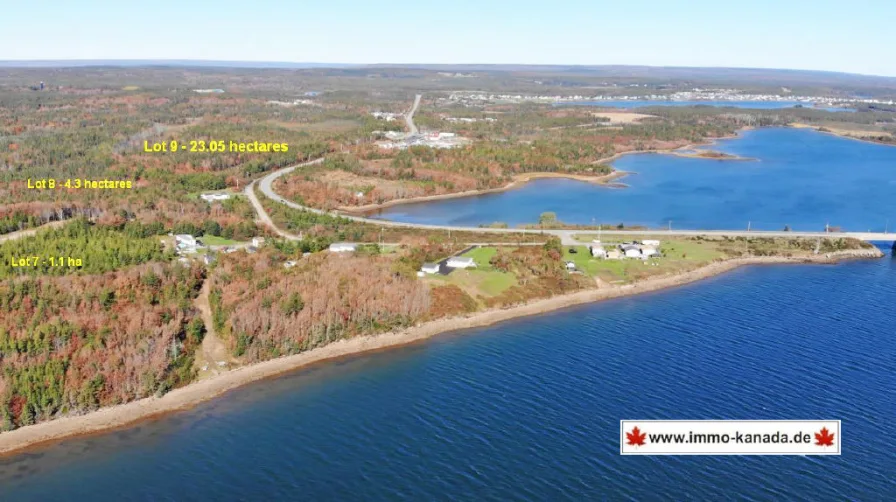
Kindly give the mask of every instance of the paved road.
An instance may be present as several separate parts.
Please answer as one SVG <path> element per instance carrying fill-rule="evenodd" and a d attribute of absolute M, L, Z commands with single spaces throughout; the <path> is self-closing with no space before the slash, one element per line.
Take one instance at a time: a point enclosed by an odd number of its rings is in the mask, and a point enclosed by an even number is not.
<path fill-rule="evenodd" d="M 271 186 L 272 182 L 277 178 L 294 170 L 299 167 L 322 163 L 324 158 L 317 159 L 283 169 L 275 172 L 259 180 L 254 181 L 245 187 L 244 192 L 255 210 L 259 221 L 270 228 L 280 236 L 289 240 L 301 240 L 302 236 L 289 233 L 276 226 L 256 196 L 254 188 L 257 183 L 261 182 L 263 193 L 273 200 L 285 200 L 277 196 L 272 197 L 267 193 L 274 194 Z M 320 211 L 314 210 L 314 212 L 320 213 Z"/>
<path fill-rule="evenodd" d="M 507 228 L 488 228 L 418 224 L 383 220 L 347 215 L 306 207 L 285 199 L 274 192 L 272 188 L 273 182 L 280 177 L 289 173 L 299 167 L 322 162 L 323 158 L 278 170 L 258 180 L 260 190 L 266 197 L 295 209 L 310 211 L 319 214 L 329 214 L 355 221 L 396 228 L 412 228 L 451 231 L 502 234 L 524 233 L 550 235 L 559 237 L 564 245 L 582 244 L 572 236 L 581 234 L 596 235 L 596 230 L 523 229 Z M 685 236 L 769 237 L 854 238 L 866 241 L 877 241 L 892 242 L 896 241 L 896 233 L 852 232 L 808 232 L 717 230 L 664 230 L 601 230 L 601 236 L 641 236 L 646 235 L 662 237 Z M 255 182 L 246 187 L 246 193 L 259 215 L 259 219 L 284 237 L 296 239 L 297 237 L 277 229 L 257 200 L 252 189 Z"/>
<path fill-rule="evenodd" d="M 414 103 L 411 109 L 405 117 L 405 118 L 409 131 L 408 136 L 418 135 L 418 130 L 416 126 L 413 121 L 413 116 L 417 110 L 419 106 L 422 96 L 421 94 L 417 94 L 415 97 Z"/>

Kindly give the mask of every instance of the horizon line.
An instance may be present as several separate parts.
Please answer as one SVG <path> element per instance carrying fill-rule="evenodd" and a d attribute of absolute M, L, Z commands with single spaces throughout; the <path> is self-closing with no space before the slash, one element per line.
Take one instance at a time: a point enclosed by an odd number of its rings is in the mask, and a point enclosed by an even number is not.
<path fill-rule="evenodd" d="M 896 79 L 896 76 L 850 72 L 839 70 L 830 70 L 745 66 L 705 66 L 596 63 L 414 63 L 410 62 L 400 63 L 383 62 L 373 63 L 350 63 L 303 61 L 237 60 L 205 59 L 169 59 L 163 58 L 141 59 L 104 59 L 70 58 L 68 59 L 0 59 L 0 67 L 11 68 L 30 68 L 64 66 L 144 66 L 167 65 L 188 66 L 192 64 L 200 64 L 205 66 L 232 67 L 239 65 L 246 68 L 252 67 L 273 69 L 278 65 L 304 66 L 315 68 L 329 68 L 338 69 L 342 68 L 387 67 L 403 68 L 446 67 L 517 67 L 540 68 L 645 68 L 695 70 L 753 70 L 834 74 L 889 79 Z"/>

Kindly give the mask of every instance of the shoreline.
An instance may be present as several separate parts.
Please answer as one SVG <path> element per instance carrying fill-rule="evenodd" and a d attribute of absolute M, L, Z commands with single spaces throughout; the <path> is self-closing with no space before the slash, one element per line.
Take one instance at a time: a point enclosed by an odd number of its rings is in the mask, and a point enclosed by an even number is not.
<path fill-rule="evenodd" d="M 377 204 L 368 204 L 360 206 L 342 206 L 335 208 L 338 213 L 354 216 L 370 217 L 382 210 L 401 205 L 422 203 L 503 192 L 514 189 L 536 179 L 560 178 L 592 183 L 609 188 L 625 188 L 629 185 L 613 182 L 636 172 L 618 170 L 614 168 L 613 172 L 605 175 L 595 176 L 588 176 L 579 174 L 550 172 L 524 173 L 514 176 L 514 180 L 502 187 L 458 192 L 453 193 L 396 199 Z M 695 143 L 690 143 L 679 147 L 654 150 L 632 150 L 618 153 L 594 161 L 590 164 L 596 165 L 610 163 L 627 155 L 640 154 L 657 154 L 710 160 L 733 161 L 754 161 L 758 159 L 735 156 L 719 158 L 679 153 L 679 150 L 691 149 L 715 145 L 719 140 L 732 139 L 739 137 L 742 132 L 756 129 L 751 126 L 744 126 L 732 134 L 717 137 L 707 138 L 703 141 Z"/>
<path fill-rule="evenodd" d="M 422 341 L 443 333 L 492 325 L 500 322 L 594 302 L 658 291 L 707 279 L 747 265 L 824 263 L 831 264 L 852 259 L 879 258 L 885 254 L 876 247 L 872 249 L 842 251 L 825 255 L 811 255 L 795 257 L 757 257 L 735 258 L 714 262 L 683 273 L 656 277 L 632 284 L 593 288 L 531 301 L 520 305 L 425 322 L 403 330 L 340 340 L 306 352 L 241 367 L 173 390 L 161 397 L 151 397 L 128 403 L 105 408 L 81 415 L 64 417 L 0 433 L 0 458 L 65 439 L 100 434 L 196 406 L 245 385 L 335 360 L 404 346 Z"/>
<path fill-rule="evenodd" d="M 610 188 L 616 188 L 626 185 L 612 181 L 635 173 L 619 170 L 615 170 L 609 174 L 596 176 L 591 176 L 569 173 L 540 172 L 536 173 L 527 173 L 516 175 L 511 182 L 501 187 L 473 190 L 443 194 L 430 195 L 392 200 L 377 204 L 368 204 L 360 206 L 342 206 L 335 208 L 340 213 L 359 216 L 369 216 L 381 210 L 400 205 L 430 202 L 434 201 L 476 196 L 507 191 L 516 188 L 536 179 L 563 178 L 592 183 Z"/>
<path fill-rule="evenodd" d="M 858 136 L 850 135 L 848 131 L 829 129 L 823 126 L 797 122 L 789 123 L 788 128 L 801 129 L 809 129 L 822 134 L 825 134 L 841 138 L 853 140 L 871 144 L 896 147 L 896 144 L 892 143 L 888 143 Z"/>

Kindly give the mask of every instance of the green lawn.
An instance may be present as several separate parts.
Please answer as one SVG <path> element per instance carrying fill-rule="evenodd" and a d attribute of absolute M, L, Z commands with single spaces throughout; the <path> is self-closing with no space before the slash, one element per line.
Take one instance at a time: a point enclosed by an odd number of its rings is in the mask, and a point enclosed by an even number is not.
<path fill-rule="evenodd" d="M 700 262 L 707 262 L 723 256 L 725 254 L 720 251 L 717 244 L 711 241 L 683 240 L 671 240 L 662 243 L 661 249 L 669 259 L 685 259 Z"/>
<path fill-rule="evenodd" d="M 483 292 L 490 296 L 495 296 L 501 293 L 516 284 L 516 278 L 514 274 L 494 270 L 489 271 L 473 271 L 474 277 L 478 275 L 481 276 L 479 284 L 479 289 Z"/>
<path fill-rule="evenodd" d="M 678 272 L 703 265 L 725 255 L 719 248 L 716 243 L 685 239 L 674 240 L 661 240 L 660 251 L 664 256 L 648 260 L 630 259 L 610 260 L 592 258 L 588 246 L 572 246 L 578 253 L 569 253 L 570 247 L 564 247 L 564 260 L 574 262 L 577 269 L 592 277 L 596 276 L 605 281 L 610 282 L 622 281 L 629 282 L 657 274 Z M 616 245 L 608 242 L 603 245 L 608 250 Z"/>
<path fill-rule="evenodd" d="M 244 244 L 244 242 L 238 241 L 217 236 L 207 235 L 198 238 L 206 245 L 209 246 L 229 246 L 241 244 Z"/>
<path fill-rule="evenodd" d="M 597 274 L 606 260 L 601 260 L 593 258 L 587 246 L 574 246 L 570 247 L 564 247 L 563 256 L 564 261 L 571 261 L 575 263 L 577 270 L 581 271 L 591 276 Z M 577 253 L 570 253 L 570 249 L 575 249 Z"/>
<path fill-rule="evenodd" d="M 497 248 L 493 247 L 477 247 L 463 254 L 464 256 L 473 258 L 478 268 L 490 267 L 490 259 L 497 254 Z"/>

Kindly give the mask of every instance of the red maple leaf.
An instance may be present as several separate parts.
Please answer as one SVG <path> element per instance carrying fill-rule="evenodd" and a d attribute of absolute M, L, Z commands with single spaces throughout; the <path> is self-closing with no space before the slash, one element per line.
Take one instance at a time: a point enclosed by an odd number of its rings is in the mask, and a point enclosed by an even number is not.
<path fill-rule="evenodd" d="M 815 445 L 822 446 L 833 446 L 833 440 L 835 435 L 829 432 L 826 427 L 823 427 L 820 432 L 814 434 L 816 441 Z"/>
<path fill-rule="evenodd" d="M 631 432 L 626 432 L 627 444 L 634 446 L 641 446 L 645 444 L 646 433 L 642 433 L 636 425 Z"/>

